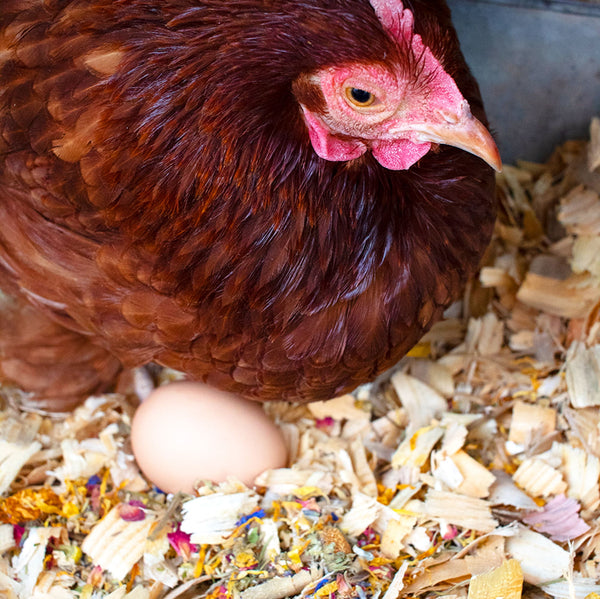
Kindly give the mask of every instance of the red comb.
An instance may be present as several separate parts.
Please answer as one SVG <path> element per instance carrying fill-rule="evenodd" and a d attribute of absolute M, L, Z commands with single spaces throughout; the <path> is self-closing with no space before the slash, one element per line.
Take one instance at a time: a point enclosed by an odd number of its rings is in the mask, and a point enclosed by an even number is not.
<path fill-rule="evenodd" d="M 403 4 L 400 0 L 370 0 L 371 5 L 383 26 L 399 43 L 403 42 L 410 41 L 413 36 L 413 17 L 412 12 L 408 9 L 404 9 Z"/>

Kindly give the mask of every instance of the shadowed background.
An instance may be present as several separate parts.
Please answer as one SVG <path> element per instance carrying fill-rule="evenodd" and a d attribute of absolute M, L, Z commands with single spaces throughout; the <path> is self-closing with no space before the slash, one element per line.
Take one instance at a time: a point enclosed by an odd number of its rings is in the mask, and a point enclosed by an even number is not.
<path fill-rule="evenodd" d="M 544 162 L 554 146 L 572 138 L 587 138 L 590 117 L 600 114 L 600 1 L 486 0 L 449 0 L 453 18 L 466 59 L 479 82 L 491 125 L 496 132 L 503 161 L 509 163 L 520 158 Z"/>

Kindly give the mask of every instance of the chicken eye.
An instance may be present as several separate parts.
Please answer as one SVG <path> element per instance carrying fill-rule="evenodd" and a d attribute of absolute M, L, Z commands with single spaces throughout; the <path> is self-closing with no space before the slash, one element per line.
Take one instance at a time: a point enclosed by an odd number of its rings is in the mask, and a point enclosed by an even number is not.
<path fill-rule="evenodd" d="M 346 89 L 346 95 L 349 101 L 354 105 L 358 107 L 365 107 L 369 106 L 373 104 L 375 100 L 375 96 L 370 92 L 359 88 L 350 87 Z"/>

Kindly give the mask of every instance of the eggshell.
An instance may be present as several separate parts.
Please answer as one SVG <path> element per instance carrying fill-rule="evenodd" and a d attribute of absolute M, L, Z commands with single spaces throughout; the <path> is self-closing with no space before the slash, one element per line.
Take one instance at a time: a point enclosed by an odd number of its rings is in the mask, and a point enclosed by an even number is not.
<path fill-rule="evenodd" d="M 131 438 L 134 454 L 139 466 L 149 480 L 165 492 L 192 492 L 195 481 L 203 480 L 222 481 L 232 475 L 250 486 L 257 475 L 267 469 L 285 466 L 287 456 L 286 448 L 281 432 L 265 413 L 260 405 L 195 382 L 177 382 L 160 387 L 151 393 L 136 411 L 132 424 Z"/>

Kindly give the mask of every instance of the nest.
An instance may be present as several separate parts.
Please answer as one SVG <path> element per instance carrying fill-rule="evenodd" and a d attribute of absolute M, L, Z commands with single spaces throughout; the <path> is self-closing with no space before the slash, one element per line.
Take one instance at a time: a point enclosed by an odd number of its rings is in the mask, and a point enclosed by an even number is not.
<path fill-rule="evenodd" d="M 350 395 L 306 406 L 275 404 L 264 407 L 284 432 L 290 452 L 289 467 L 261 473 L 252 489 L 235 480 L 199 483 L 195 495 L 164 495 L 145 480 L 135 464 L 128 439 L 133 408 L 126 396 L 115 394 L 89 398 L 81 407 L 62 419 L 14 410 L 8 401 L 0 416 L 0 595 L 9 599 L 53 598 L 170 599 L 177 597 L 279 599 L 286 597 L 383 598 L 426 596 L 515 599 L 525 597 L 597 598 L 600 593 L 600 488 L 600 120 L 593 120 L 590 142 L 569 142 L 555 150 L 547 164 L 520 163 L 506 168 L 497 178 L 502 210 L 478 279 L 392 373 Z"/>

